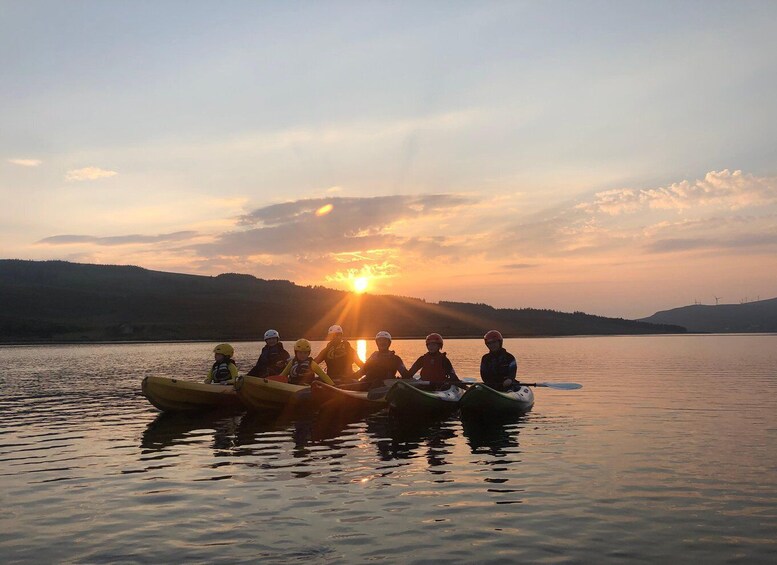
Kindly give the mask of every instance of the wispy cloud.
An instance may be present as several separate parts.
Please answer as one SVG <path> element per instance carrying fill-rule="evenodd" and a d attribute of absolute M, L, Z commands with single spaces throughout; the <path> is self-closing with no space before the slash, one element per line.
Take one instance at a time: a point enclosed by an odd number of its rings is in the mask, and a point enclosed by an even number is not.
<path fill-rule="evenodd" d="M 107 170 L 96 167 L 86 167 L 84 168 L 71 170 L 66 173 L 65 178 L 68 181 L 74 181 L 95 180 L 112 177 L 118 174 L 116 171 Z"/>
<path fill-rule="evenodd" d="M 42 160 L 38 159 L 20 158 L 10 158 L 6 160 L 12 164 L 24 167 L 36 167 L 42 164 Z"/>
<path fill-rule="evenodd" d="M 61 235 L 48 237 L 38 241 L 36 244 L 53 245 L 62 245 L 89 244 L 103 246 L 113 246 L 139 244 L 152 244 L 164 242 L 177 242 L 190 240 L 198 235 L 196 231 L 180 231 L 174 233 L 154 235 L 144 235 L 136 234 L 116 236 L 101 237 L 88 235 Z"/>

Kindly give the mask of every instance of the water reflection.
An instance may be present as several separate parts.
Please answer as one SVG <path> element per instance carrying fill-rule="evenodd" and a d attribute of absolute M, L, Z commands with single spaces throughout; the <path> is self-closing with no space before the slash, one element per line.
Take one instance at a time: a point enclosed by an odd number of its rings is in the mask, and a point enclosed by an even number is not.
<path fill-rule="evenodd" d="M 454 428 L 454 420 L 432 422 L 415 420 L 401 420 L 389 414 L 378 414 L 367 419 L 367 433 L 373 437 L 379 458 L 383 461 L 388 461 L 396 459 L 408 459 L 425 456 L 430 467 L 439 467 L 448 464 L 445 457 L 452 452 L 452 441 L 457 437 Z M 438 470 L 440 474 L 446 471 Z"/>
<path fill-rule="evenodd" d="M 192 414 L 182 413 L 161 413 L 150 423 L 142 433 L 140 446 L 144 453 L 148 451 L 161 451 L 176 445 L 190 443 L 190 438 L 196 430 L 214 430 L 212 448 L 217 451 L 231 448 L 234 444 L 234 438 L 241 416 L 229 415 L 214 413 Z"/>
<path fill-rule="evenodd" d="M 462 419 L 463 433 L 473 454 L 486 453 L 500 457 L 505 455 L 509 449 L 518 447 L 518 436 L 522 422 L 526 416 L 517 416 L 509 419 L 489 420 L 472 419 L 468 418 Z"/>

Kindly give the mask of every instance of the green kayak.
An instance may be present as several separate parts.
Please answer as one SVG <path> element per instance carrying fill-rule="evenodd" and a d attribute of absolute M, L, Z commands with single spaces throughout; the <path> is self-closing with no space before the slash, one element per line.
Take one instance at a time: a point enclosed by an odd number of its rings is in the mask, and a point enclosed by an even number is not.
<path fill-rule="evenodd" d="M 398 380 L 389 391 L 386 396 L 390 411 L 409 417 L 437 416 L 452 412 L 458 407 L 458 403 L 464 392 L 460 387 L 452 386 L 445 390 L 425 390 L 420 386 L 406 381 Z"/>
<path fill-rule="evenodd" d="M 460 405 L 462 412 L 466 414 L 491 415 L 519 414 L 529 411 L 534 403 L 534 393 L 528 386 L 521 386 L 517 391 L 501 392 L 480 383 L 471 386 L 461 398 Z"/>

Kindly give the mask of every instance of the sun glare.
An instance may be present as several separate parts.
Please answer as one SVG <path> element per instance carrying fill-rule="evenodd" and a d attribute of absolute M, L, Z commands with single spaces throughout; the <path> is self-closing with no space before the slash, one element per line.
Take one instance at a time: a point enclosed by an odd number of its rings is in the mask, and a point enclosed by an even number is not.
<path fill-rule="evenodd" d="M 365 277 L 359 277 L 354 279 L 352 283 L 354 291 L 358 293 L 364 293 L 367 289 L 369 285 L 369 279 Z"/>

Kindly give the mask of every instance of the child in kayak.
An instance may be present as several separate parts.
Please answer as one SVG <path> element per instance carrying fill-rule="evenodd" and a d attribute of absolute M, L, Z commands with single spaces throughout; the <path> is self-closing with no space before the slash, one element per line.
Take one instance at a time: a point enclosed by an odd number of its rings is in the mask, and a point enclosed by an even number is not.
<path fill-rule="evenodd" d="M 402 378 L 409 378 L 409 373 L 402 360 L 394 351 L 389 350 L 391 343 L 392 337 L 388 331 L 379 331 L 375 338 L 375 342 L 378 349 L 367 359 L 363 366 L 351 376 L 355 379 L 361 377 L 359 385 L 361 390 L 369 390 L 384 386 L 384 380 L 389 379 L 395 379 L 398 371 Z"/>
<path fill-rule="evenodd" d="M 433 388 L 443 388 L 449 384 L 459 384 L 461 382 L 454 370 L 450 361 L 447 357 L 446 353 L 441 352 L 443 345 L 443 339 L 441 335 L 437 333 L 432 333 L 426 337 L 426 345 L 428 352 L 418 358 L 408 371 L 408 377 L 412 377 L 420 370 L 421 379 L 430 382 Z"/>
<path fill-rule="evenodd" d="M 273 329 L 265 331 L 264 338 L 266 344 L 262 349 L 259 357 L 255 365 L 247 374 L 250 376 L 265 377 L 279 374 L 284 368 L 290 359 L 290 355 L 284 348 L 279 339 L 279 333 Z"/>
<path fill-rule="evenodd" d="M 316 361 L 310 357 L 311 347 L 310 342 L 306 339 L 298 339 L 294 346 L 294 350 L 295 354 L 280 374 L 287 377 L 288 383 L 299 385 L 308 385 L 314 381 L 317 377 L 322 381 L 333 386 L 334 383 L 327 373 L 323 371 Z"/>
<path fill-rule="evenodd" d="M 221 384 L 226 385 L 233 384 L 238 375 L 238 370 L 232 358 L 234 354 L 234 348 L 229 344 L 219 344 L 214 349 L 214 362 L 205 379 L 205 383 Z"/>
<path fill-rule="evenodd" d="M 484 342 L 490 351 L 481 358 L 480 373 L 482 381 L 488 386 L 498 391 L 506 392 L 519 389 L 520 385 L 516 378 L 517 370 L 517 362 L 514 356 L 506 351 L 503 346 L 503 336 L 498 330 L 491 330 L 484 335 Z"/>
<path fill-rule="evenodd" d="M 314 360 L 317 363 L 325 362 L 326 366 L 326 372 L 330 377 L 336 381 L 347 381 L 353 370 L 354 363 L 360 368 L 364 365 L 349 342 L 343 338 L 343 330 L 341 326 L 337 325 L 332 325 L 328 331 L 328 342 L 324 349 L 318 353 Z"/>

